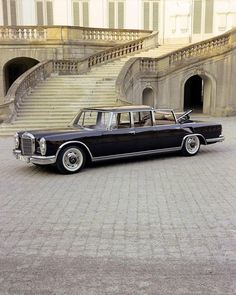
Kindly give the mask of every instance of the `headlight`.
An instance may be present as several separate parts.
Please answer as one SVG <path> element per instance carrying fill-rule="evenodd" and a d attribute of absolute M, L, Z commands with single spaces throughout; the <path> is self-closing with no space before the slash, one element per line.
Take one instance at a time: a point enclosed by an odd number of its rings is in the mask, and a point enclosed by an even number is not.
<path fill-rule="evenodd" d="M 40 150 L 40 151 L 43 156 L 46 154 L 47 147 L 45 138 L 41 138 L 39 142 Z"/>
<path fill-rule="evenodd" d="M 17 132 L 14 136 L 14 141 L 15 149 L 19 148 L 19 136 Z"/>

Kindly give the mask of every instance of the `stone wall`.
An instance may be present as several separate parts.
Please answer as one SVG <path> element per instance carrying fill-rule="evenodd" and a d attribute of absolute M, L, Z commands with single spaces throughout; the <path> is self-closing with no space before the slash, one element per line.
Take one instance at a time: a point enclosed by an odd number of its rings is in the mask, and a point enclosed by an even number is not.
<path fill-rule="evenodd" d="M 134 104 L 143 104 L 143 93 L 145 89 L 152 89 L 154 98 L 154 107 L 161 108 L 172 108 L 178 110 L 183 110 L 184 106 L 184 99 L 185 85 L 188 79 L 196 75 L 202 78 L 203 85 L 203 113 L 213 115 L 220 115 L 225 116 L 232 115 L 236 115 L 236 84 L 233 79 L 236 73 L 236 50 L 235 29 L 226 34 L 201 42 L 194 44 L 179 50 L 171 54 L 158 59 L 146 58 L 137 58 L 130 61 L 119 75 L 116 85 L 118 94 L 122 99 Z"/>

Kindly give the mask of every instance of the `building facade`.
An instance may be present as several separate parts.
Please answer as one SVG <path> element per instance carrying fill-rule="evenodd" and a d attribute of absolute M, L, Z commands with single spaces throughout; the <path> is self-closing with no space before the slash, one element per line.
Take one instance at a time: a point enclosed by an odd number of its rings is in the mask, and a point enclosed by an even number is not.
<path fill-rule="evenodd" d="M 43 25 L 47 26 L 58 25 L 108 28 L 129 29 L 138 29 L 159 30 L 160 43 L 185 43 L 198 41 L 221 34 L 230 29 L 236 25 L 236 0 L 0 0 L 0 25 L 8 26 L 21 25 Z"/>

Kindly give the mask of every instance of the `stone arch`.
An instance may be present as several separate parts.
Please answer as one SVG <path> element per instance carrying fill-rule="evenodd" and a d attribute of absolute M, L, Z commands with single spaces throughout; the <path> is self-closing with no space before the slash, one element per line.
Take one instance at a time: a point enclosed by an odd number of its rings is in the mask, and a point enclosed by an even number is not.
<path fill-rule="evenodd" d="M 154 92 L 152 88 L 153 87 L 147 87 L 143 89 L 142 96 L 142 104 L 145 105 L 151 106 L 154 107 Z"/>
<path fill-rule="evenodd" d="M 181 94 L 183 108 L 185 107 L 186 93 L 186 83 L 190 82 L 191 84 L 191 79 L 193 79 L 193 84 L 198 85 L 198 89 L 195 91 L 199 92 L 195 95 L 200 95 L 201 93 L 201 98 L 202 100 L 200 105 L 200 109 L 199 109 L 197 104 L 195 108 L 201 111 L 202 113 L 207 114 L 213 114 L 215 110 L 216 100 L 216 81 L 213 75 L 203 70 L 196 70 L 187 74 L 185 77 L 182 82 L 182 96 Z M 193 104 L 193 110 L 194 108 L 194 102 Z"/>
<path fill-rule="evenodd" d="M 192 109 L 195 111 L 203 112 L 203 96 L 204 82 L 202 78 L 198 75 L 193 75 L 185 82 L 184 89 L 184 109 Z"/>
<path fill-rule="evenodd" d="M 27 57 L 18 57 L 8 61 L 4 66 L 3 68 L 4 80 L 4 94 L 5 96 L 8 90 L 17 78 L 23 74 L 25 72 L 34 66 L 39 63 L 39 61 L 35 59 Z"/>

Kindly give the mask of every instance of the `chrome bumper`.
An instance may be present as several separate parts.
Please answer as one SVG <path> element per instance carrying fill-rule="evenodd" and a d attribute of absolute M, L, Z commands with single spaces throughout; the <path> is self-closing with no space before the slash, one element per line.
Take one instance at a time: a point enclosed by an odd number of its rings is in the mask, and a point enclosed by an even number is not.
<path fill-rule="evenodd" d="M 225 138 L 223 135 L 221 135 L 217 138 L 206 139 L 207 144 L 213 143 L 222 142 L 226 139 Z"/>
<path fill-rule="evenodd" d="M 17 160 L 18 159 L 28 163 L 32 163 L 42 165 L 54 164 L 56 161 L 56 156 L 37 156 L 39 155 L 26 156 L 21 154 L 21 150 L 13 150 L 13 153 Z"/>

